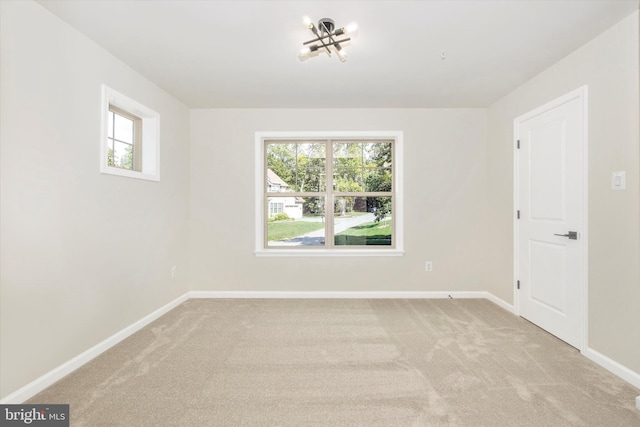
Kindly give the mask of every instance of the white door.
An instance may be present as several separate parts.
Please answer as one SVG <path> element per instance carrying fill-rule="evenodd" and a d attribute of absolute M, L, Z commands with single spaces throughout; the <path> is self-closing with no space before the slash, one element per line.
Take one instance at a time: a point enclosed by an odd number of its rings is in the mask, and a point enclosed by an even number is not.
<path fill-rule="evenodd" d="M 535 110 L 515 120 L 515 133 L 519 146 L 515 153 L 516 191 L 516 207 L 519 217 L 516 221 L 516 278 L 519 282 L 517 292 L 516 305 L 520 315 L 573 346 L 582 350 L 585 336 L 586 242 L 586 111 L 586 88 L 582 88 Z"/>

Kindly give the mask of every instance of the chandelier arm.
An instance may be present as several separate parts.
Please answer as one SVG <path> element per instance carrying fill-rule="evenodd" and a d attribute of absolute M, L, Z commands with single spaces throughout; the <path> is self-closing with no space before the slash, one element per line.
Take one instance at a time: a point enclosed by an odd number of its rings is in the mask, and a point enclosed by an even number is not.
<path fill-rule="evenodd" d="M 319 37 L 315 39 L 313 39 L 303 43 L 303 45 L 307 45 L 321 40 L 327 38 L 331 37 L 330 35 L 326 35 L 326 36 Z M 346 42 L 351 40 L 351 38 L 345 38 L 345 39 L 337 41 L 337 43 L 339 43 Z"/>
<path fill-rule="evenodd" d="M 327 36 L 331 45 L 335 47 L 339 54 L 342 48 L 340 44 L 341 41 L 338 41 L 334 40 L 333 36 L 337 35 L 336 34 L 329 31 L 328 32 L 328 28 L 324 24 L 323 22 L 323 26 L 327 32 Z M 339 33 L 342 34 L 342 33 L 343 32 Z"/>
<path fill-rule="evenodd" d="M 321 45 L 325 48 L 329 56 L 331 56 L 331 52 L 329 48 L 329 44 L 328 46 L 323 40 L 320 40 Z"/>
<path fill-rule="evenodd" d="M 329 35 L 329 40 L 330 44 L 334 46 L 338 51 L 341 49 L 339 42 L 335 41 L 331 35 Z"/>
<path fill-rule="evenodd" d="M 319 22 L 319 25 L 322 25 L 323 28 L 322 33 L 328 35 L 321 37 L 319 41 L 326 50 L 329 56 L 331 56 L 331 52 L 329 46 L 334 44 L 332 43 L 329 45 L 325 43 L 324 38 L 329 38 L 329 41 L 332 41 L 332 35 L 331 33 L 324 22 Z"/>
<path fill-rule="evenodd" d="M 329 56 L 331 56 L 331 53 L 329 47 L 321 40 L 325 37 L 320 36 L 316 28 L 312 23 L 309 28 L 312 33 L 317 37 L 317 39 L 322 45 L 326 50 Z"/>

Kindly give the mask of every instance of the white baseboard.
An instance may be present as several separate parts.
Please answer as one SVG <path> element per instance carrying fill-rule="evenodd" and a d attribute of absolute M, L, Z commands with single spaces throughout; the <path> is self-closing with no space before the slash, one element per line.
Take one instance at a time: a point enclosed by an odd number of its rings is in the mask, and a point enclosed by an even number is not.
<path fill-rule="evenodd" d="M 587 349 L 582 352 L 583 355 L 594 362 L 632 385 L 640 389 L 640 374 L 635 372 L 591 348 L 587 347 Z M 636 402 L 636 406 L 639 402 L 637 397 Z"/>
<path fill-rule="evenodd" d="M 4 398 L 0 400 L 0 404 L 19 404 L 27 400 L 72 372 L 152 322 L 168 312 L 188 299 L 188 294 L 184 294 L 171 302 L 153 312 L 80 354 L 38 378 Z"/>
<path fill-rule="evenodd" d="M 489 292 L 484 292 L 486 298 L 490 301 L 507 311 L 515 315 L 515 309 L 513 304 L 510 304 L 499 298 Z"/>
<path fill-rule="evenodd" d="M 188 293 L 189 298 L 225 298 L 234 299 L 255 298 L 259 299 L 266 298 L 300 299 L 300 298 L 317 299 L 430 299 L 444 299 L 448 298 L 457 299 L 477 299 L 482 298 L 487 299 L 502 308 L 513 314 L 515 313 L 514 306 L 486 291 L 454 291 L 452 292 L 440 291 L 431 292 L 427 291 L 313 291 L 192 291 Z"/>
<path fill-rule="evenodd" d="M 413 299 L 476 298 L 487 298 L 487 292 L 442 292 L 402 291 L 192 291 L 188 293 L 190 298 L 236 298 L 241 299 L 250 298 L 263 299 L 268 298 L 297 299 Z"/>

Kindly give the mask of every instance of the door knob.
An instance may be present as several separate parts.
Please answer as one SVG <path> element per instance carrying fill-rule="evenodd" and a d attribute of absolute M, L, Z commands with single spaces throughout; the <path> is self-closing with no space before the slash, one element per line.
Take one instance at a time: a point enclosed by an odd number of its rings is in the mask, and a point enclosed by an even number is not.
<path fill-rule="evenodd" d="M 577 240 L 578 238 L 578 233 L 574 231 L 569 231 L 568 234 L 555 234 L 553 235 L 563 237 L 567 237 L 571 240 Z"/>

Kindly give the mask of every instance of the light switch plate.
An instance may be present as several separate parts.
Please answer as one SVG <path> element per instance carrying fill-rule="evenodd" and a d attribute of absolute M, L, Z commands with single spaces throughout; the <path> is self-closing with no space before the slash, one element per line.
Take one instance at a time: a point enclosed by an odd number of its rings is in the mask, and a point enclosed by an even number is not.
<path fill-rule="evenodd" d="M 619 171 L 615 172 L 612 172 L 612 189 L 615 190 L 624 190 L 626 187 L 626 175 L 625 171 Z"/>

